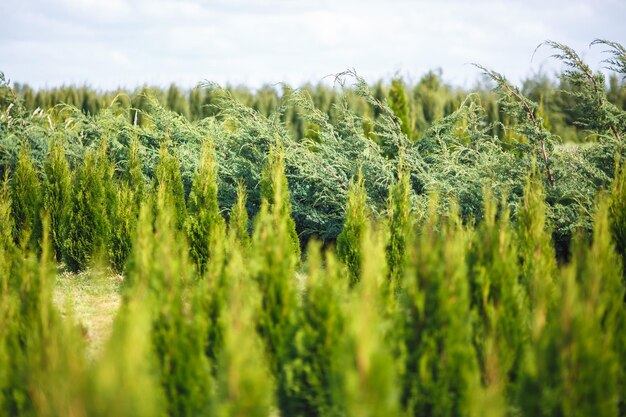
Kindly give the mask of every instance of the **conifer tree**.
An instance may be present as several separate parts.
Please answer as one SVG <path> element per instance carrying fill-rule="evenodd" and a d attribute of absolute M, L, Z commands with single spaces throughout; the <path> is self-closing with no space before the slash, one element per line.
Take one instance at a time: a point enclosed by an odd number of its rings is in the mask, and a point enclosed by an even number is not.
<path fill-rule="evenodd" d="M 404 319 L 405 347 L 406 354 L 402 401 L 408 415 L 419 416 L 426 415 L 449 416 L 468 415 L 471 410 L 471 392 L 480 382 L 475 354 L 472 344 L 472 331 L 470 317 L 470 303 L 467 278 L 466 259 L 466 238 L 453 212 L 448 219 L 441 219 L 435 213 L 436 204 L 432 203 L 431 211 L 412 254 L 411 275 L 407 282 Z"/>
<path fill-rule="evenodd" d="M 611 229 L 617 252 L 622 258 L 622 265 L 624 268 L 623 274 L 626 280 L 626 164 L 622 164 L 621 170 L 616 170 L 616 174 L 613 183 L 609 209 L 611 224 Z"/>
<path fill-rule="evenodd" d="M 43 188 L 44 201 L 43 207 L 50 217 L 51 227 L 51 240 L 57 261 L 60 261 L 62 257 L 62 247 L 64 240 L 64 234 L 68 226 L 67 222 L 71 200 L 71 188 L 72 174 L 70 170 L 69 164 L 65 156 L 65 150 L 62 138 L 55 138 L 50 143 L 49 154 L 44 167 L 45 174 Z"/>
<path fill-rule="evenodd" d="M 156 168 L 155 178 L 156 178 L 155 186 L 160 198 L 164 200 L 166 205 L 172 205 L 175 209 L 175 218 L 174 223 L 176 227 L 182 230 L 186 217 L 185 193 L 180 168 L 180 162 L 177 156 L 170 154 L 167 142 L 163 142 L 160 149 L 159 156 L 159 162 Z"/>
<path fill-rule="evenodd" d="M 217 233 L 223 233 L 216 229 L 225 229 L 225 224 L 220 212 L 217 196 L 218 192 L 217 183 L 217 167 L 215 161 L 213 144 L 206 139 L 202 146 L 199 169 L 195 174 L 188 202 L 188 210 L 189 216 L 186 223 L 186 229 L 192 258 L 196 264 L 199 271 L 204 272 L 207 263 L 213 255 L 211 245 Z"/>
<path fill-rule="evenodd" d="M 140 153 L 140 144 L 138 136 L 133 136 L 128 148 L 128 156 L 126 169 L 124 175 L 124 179 L 130 189 L 133 193 L 134 199 L 134 210 L 138 216 L 140 206 L 144 198 L 146 185 L 144 176 L 142 170 L 142 161 Z"/>
<path fill-rule="evenodd" d="M 298 316 L 295 272 L 299 259 L 299 247 L 294 240 L 293 220 L 290 216 L 290 204 L 284 200 L 288 195 L 282 155 L 282 151 L 272 150 L 263 188 L 263 200 L 260 211 L 256 218 L 251 248 L 252 258 L 251 263 L 252 275 L 259 287 L 262 299 L 262 307 L 258 317 L 258 330 L 265 343 L 271 369 L 277 384 L 278 405 L 283 415 L 292 415 L 299 405 L 290 394 L 290 376 L 286 366 L 294 357 L 293 339 L 296 333 Z M 270 191 L 274 193 L 270 201 L 265 198 Z"/>
<path fill-rule="evenodd" d="M 521 283 L 526 293 L 530 314 L 529 323 L 532 337 L 538 335 L 544 326 L 547 313 L 552 304 L 552 297 L 555 291 L 553 279 L 556 273 L 556 258 L 555 251 L 546 222 L 546 210 L 544 189 L 539 181 L 534 177 L 529 177 L 526 183 L 522 202 L 522 206 L 517 215 L 517 236 L 519 247 L 519 256 L 521 260 Z"/>
<path fill-rule="evenodd" d="M 340 259 L 347 265 L 349 273 L 351 286 L 359 280 L 361 273 L 362 254 L 361 251 L 362 239 L 367 223 L 369 215 L 369 211 L 367 205 L 367 196 L 364 184 L 364 180 L 360 170 L 356 182 L 352 182 L 348 195 L 348 200 L 346 206 L 346 212 L 344 226 L 341 232 L 337 238 L 337 252 Z"/>
<path fill-rule="evenodd" d="M 224 313 L 218 323 L 224 328 L 223 345 L 218 354 L 217 363 L 216 415 L 222 417 L 238 416 L 265 417 L 271 414 L 275 394 L 273 381 L 264 351 L 263 344 L 255 328 L 255 317 L 260 307 L 259 293 L 249 280 L 244 260 L 238 248 L 234 247 L 228 266 L 227 273 L 232 289 L 228 294 Z"/>
<path fill-rule="evenodd" d="M 528 339 L 528 314 L 524 289 L 519 282 L 520 271 L 517 245 L 510 223 L 510 214 L 504 198 L 498 206 L 489 188 L 484 189 L 484 220 L 479 224 L 473 237 L 468 255 L 468 272 L 471 308 L 478 315 L 474 323 L 473 335 L 483 382 L 486 387 L 512 387 L 516 383 Z M 510 396 L 514 394 L 511 389 Z"/>
<path fill-rule="evenodd" d="M 281 144 L 274 147 L 270 147 L 268 162 L 262 173 L 260 186 L 261 198 L 267 201 L 271 212 L 277 211 L 277 214 L 284 219 L 290 238 L 292 249 L 299 264 L 301 255 L 300 242 L 296 229 L 295 222 L 292 217 L 292 207 L 291 203 L 288 183 L 285 171 L 284 151 Z"/>
<path fill-rule="evenodd" d="M 151 417 L 162 413 L 167 403 L 158 377 L 157 359 L 153 350 L 150 335 L 152 326 L 151 319 L 150 302 L 136 298 L 122 304 L 114 322 L 111 336 L 101 355 L 88 372 L 86 399 L 87 409 L 84 415 L 95 416 L 124 416 Z"/>
<path fill-rule="evenodd" d="M 411 211 L 409 173 L 400 168 L 398 174 L 398 182 L 390 188 L 388 204 L 388 218 L 389 236 L 386 248 L 387 262 L 391 284 L 396 293 L 402 284 L 408 259 L 409 248 L 413 240 L 413 233 L 414 221 Z"/>
<path fill-rule="evenodd" d="M 75 271 L 82 270 L 89 266 L 94 256 L 104 251 L 109 237 L 110 227 L 108 216 L 107 187 L 104 182 L 111 180 L 109 176 L 110 170 L 105 161 L 99 153 L 90 149 L 86 154 L 82 165 L 77 169 L 73 187 L 71 207 L 68 219 L 68 225 L 63 248 L 63 257 L 70 270 Z"/>
<path fill-rule="evenodd" d="M 354 288 L 354 297 L 350 302 L 350 311 L 358 312 L 349 322 L 348 327 L 339 356 L 345 365 L 343 380 L 341 384 L 344 388 L 343 401 L 347 416 L 382 416 L 401 415 L 400 401 L 400 388 L 397 377 L 399 366 L 394 359 L 391 348 L 385 340 L 385 322 L 382 313 L 385 308 L 384 289 L 387 285 L 387 280 L 383 239 L 379 233 L 366 226 L 362 239 L 363 251 L 369 255 L 363 258 L 360 280 Z"/>
<path fill-rule="evenodd" d="M 576 274 L 579 260 L 575 259 L 560 274 L 558 300 L 540 334 L 536 337 L 528 356 L 526 368 L 522 376 L 519 399 L 519 405 L 525 415 L 542 416 L 566 415 L 577 416 L 617 416 L 619 397 L 618 373 L 621 365 L 612 349 L 607 349 L 601 325 L 593 311 L 593 302 L 586 298 L 581 286 L 577 285 Z"/>
<path fill-rule="evenodd" d="M 249 228 L 249 218 L 246 206 L 247 202 L 247 192 L 244 183 L 240 181 L 237 188 L 237 202 L 232 206 L 229 222 L 229 232 L 239 244 L 243 251 L 247 251 L 250 243 Z"/>
<path fill-rule="evenodd" d="M 347 321 L 343 308 L 343 297 L 347 290 L 347 281 L 341 277 L 342 270 L 332 254 L 328 252 L 324 268 L 319 242 L 311 241 L 307 249 L 306 279 L 303 290 L 295 342 L 294 357 L 284 366 L 290 377 L 289 390 L 291 415 L 321 416 L 334 415 L 343 415 L 345 407 L 343 396 L 343 387 L 345 370 L 342 366 L 340 348 L 343 344 L 346 333 Z"/>
<path fill-rule="evenodd" d="M 109 259 L 115 271 L 122 273 L 131 251 L 133 236 L 135 235 L 140 208 L 145 195 L 145 182 L 142 171 L 141 159 L 139 153 L 139 142 L 136 136 L 131 141 L 128 150 L 127 166 L 122 178 L 117 184 L 117 190 L 108 190 L 114 192 L 109 218 L 111 225 L 111 235 L 109 241 Z"/>
<path fill-rule="evenodd" d="M 126 299 L 131 300 L 137 297 L 152 306 L 152 323 L 151 340 L 156 357 L 160 381 L 166 400 L 166 410 L 168 414 L 177 416 L 210 415 L 212 408 L 212 375 L 209 361 L 205 354 L 206 320 L 195 296 L 188 301 L 183 299 L 183 287 L 194 280 L 193 269 L 188 257 L 189 252 L 183 233 L 175 225 L 176 209 L 165 195 L 163 189 L 159 189 L 155 199 L 142 207 L 139 224 L 128 270 L 129 282 Z M 154 211 L 156 215 L 151 222 Z M 162 183 L 161 188 L 167 186 Z"/>
<path fill-rule="evenodd" d="M 398 78 L 392 80 L 388 95 L 388 101 L 391 109 L 400 122 L 400 127 L 401 131 L 407 138 L 411 138 L 411 128 L 409 111 L 408 98 L 402 79 Z"/>
<path fill-rule="evenodd" d="M 19 150 L 17 164 L 12 179 L 12 213 L 14 220 L 14 241 L 21 245 L 25 245 L 30 248 L 36 248 L 41 236 L 40 213 L 41 205 L 42 201 L 41 196 L 41 187 L 37 171 L 28 149 L 26 145 L 22 145 Z"/>
<path fill-rule="evenodd" d="M 111 229 L 110 237 L 108 241 L 108 254 L 111 265 L 115 271 L 119 273 L 123 272 L 124 267 L 131 250 L 132 240 L 132 236 L 134 235 L 137 221 L 137 213 L 135 207 L 134 195 L 129 186 L 124 182 L 119 183 L 114 204 L 110 213 L 109 218 Z"/>

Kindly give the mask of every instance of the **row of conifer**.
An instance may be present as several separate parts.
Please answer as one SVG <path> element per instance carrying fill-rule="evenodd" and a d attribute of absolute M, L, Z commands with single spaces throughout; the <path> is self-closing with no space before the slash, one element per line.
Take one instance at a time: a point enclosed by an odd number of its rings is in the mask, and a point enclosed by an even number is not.
<path fill-rule="evenodd" d="M 514 223 L 505 200 L 497 201 L 485 187 L 483 221 L 463 224 L 454 206 L 441 216 L 435 195 L 428 210 L 419 214 L 411 207 L 408 174 L 400 168 L 383 218 L 368 211 L 363 177 L 356 176 L 348 194 L 344 228 L 333 249 L 310 240 L 303 256 L 293 220 L 283 152 L 279 143 L 270 149 L 260 186 L 263 204 L 251 223 L 246 208 L 246 190 L 242 185 L 227 222 L 217 202 L 217 169 L 211 140 L 205 140 L 189 197 L 185 198 L 176 152 L 164 141 L 154 182 L 145 183 L 136 140 L 130 145 L 126 172 L 117 178 L 107 155 L 107 142 L 86 154 L 83 164 L 73 171 L 68 167 L 61 142 L 53 142 L 42 174 L 36 170 L 23 146 L 14 172 L 5 178 L 0 195 L 0 409 L 18 416 L 272 416 L 589 416 L 623 416 L 626 412 L 626 317 L 623 261 L 626 225 L 626 169 L 617 174 L 612 189 L 598 195 L 592 236 L 577 235 L 568 260 L 558 264 L 546 221 L 545 193 L 537 175 L 530 172 Z M 104 259 L 124 275 L 122 301 L 111 336 L 101 356 L 88 360 L 83 336 L 71 317 L 61 317 L 50 296 L 59 260 L 72 270 L 83 270 Z"/>

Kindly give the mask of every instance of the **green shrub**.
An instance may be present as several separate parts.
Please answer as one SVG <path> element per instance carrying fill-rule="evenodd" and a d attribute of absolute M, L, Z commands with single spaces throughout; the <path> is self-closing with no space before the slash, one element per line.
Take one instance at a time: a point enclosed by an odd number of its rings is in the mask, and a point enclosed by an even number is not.
<path fill-rule="evenodd" d="M 521 262 L 521 282 L 527 297 L 531 316 L 529 322 L 532 338 L 540 333 L 545 324 L 546 316 L 552 305 L 552 299 L 555 293 L 554 278 L 556 274 L 556 259 L 555 250 L 551 240 L 551 236 L 546 223 L 546 207 L 544 190 L 540 182 L 533 177 L 529 177 L 526 182 L 521 206 L 517 214 L 517 237 L 519 249 L 519 255 Z"/>
<path fill-rule="evenodd" d="M 215 161 L 213 144 L 207 140 L 202 145 L 199 169 L 195 175 L 188 201 L 188 216 L 186 224 L 186 229 L 190 247 L 191 255 L 199 271 L 204 272 L 207 264 L 212 256 L 211 245 L 218 233 L 224 234 L 216 229 L 225 229 L 225 224 L 220 212 L 217 196 L 217 167 Z"/>
<path fill-rule="evenodd" d="M 73 271 L 85 270 L 91 263 L 95 256 L 101 255 L 105 252 L 110 230 L 106 182 L 111 181 L 111 172 L 107 162 L 104 158 L 101 151 L 96 152 L 92 150 L 86 154 L 82 165 L 77 169 L 74 182 L 70 212 L 68 216 L 68 225 L 63 248 L 63 257 L 69 269 Z"/>
<path fill-rule="evenodd" d="M 347 265 L 350 276 L 351 285 L 354 285 L 359 279 L 361 274 L 362 254 L 361 249 L 362 241 L 362 237 L 366 227 L 369 216 L 367 204 L 367 196 L 362 175 L 360 171 L 356 181 L 351 184 L 346 207 L 345 221 L 343 229 L 337 238 L 337 251 L 339 258 Z"/>
<path fill-rule="evenodd" d="M 12 213 L 14 220 L 14 239 L 16 243 L 31 248 L 36 248 L 41 237 L 40 213 L 41 205 L 41 188 L 37 170 L 26 145 L 22 145 L 18 155 L 17 165 L 13 173 L 12 182 Z"/>
<path fill-rule="evenodd" d="M 622 264 L 624 268 L 623 274 L 626 280 L 626 164 L 622 164 L 621 170 L 617 171 L 613 183 L 610 205 L 609 209 L 610 213 L 611 229 L 617 252 L 622 258 Z"/>
<path fill-rule="evenodd" d="M 108 257 L 114 270 L 119 273 L 123 272 L 128 257 L 131 252 L 132 246 L 132 240 L 137 226 L 138 214 L 135 207 L 135 196 L 127 184 L 119 183 L 115 201 L 109 216 L 111 230 L 108 242 Z"/>
<path fill-rule="evenodd" d="M 282 366 L 289 377 L 288 391 L 290 399 L 289 413 L 295 416 L 314 416 L 343 415 L 344 411 L 343 387 L 345 370 L 342 366 L 340 346 L 344 343 L 344 338 L 347 332 L 346 317 L 343 309 L 344 299 L 347 289 L 347 280 L 341 276 L 341 269 L 330 252 L 323 267 L 319 243 L 313 241 L 308 244 L 306 271 L 306 276 L 302 291 L 300 309 L 297 318 L 297 329 L 293 342 L 294 347 L 293 358 Z"/>
<path fill-rule="evenodd" d="M 249 247 L 250 242 L 249 229 L 249 218 L 246 206 L 247 200 L 247 194 L 244 183 L 239 181 L 237 191 L 237 202 L 232 206 L 229 222 L 229 232 L 239 244 L 244 251 L 245 252 Z"/>
<path fill-rule="evenodd" d="M 414 217 L 411 212 L 411 191 L 409 181 L 409 173 L 400 169 L 397 183 L 390 188 L 388 208 L 388 220 L 389 236 L 386 248 L 387 262 L 391 284 L 395 291 L 393 292 L 398 292 L 403 282 L 407 263 L 408 263 L 408 250 L 413 241 Z"/>
<path fill-rule="evenodd" d="M 400 77 L 392 80 L 388 96 L 389 106 L 400 123 L 401 132 L 408 138 L 412 138 L 412 133 L 410 120 L 408 99 L 404 85 L 404 83 Z"/>
<path fill-rule="evenodd" d="M 53 247 L 57 261 L 62 260 L 62 246 L 64 242 L 64 234 L 68 226 L 67 221 L 70 207 L 72 174 L 67 160 L 65 154 L 63 139 L 59 138 L 51 139 L 48 157 L 44 165 L 44 173 L 43 194 L 44 198 L 43 207 L 50 217 L 51 225 L 51 235 Z"/>
<path fill-rule="evenodd" d="M 577 259 L 561 273 L 558 302 L 541 333 L 534 341 L 521 382 L 519 403 L 524 415 L 543 416 L 565 415 L 578 416 L 596 415 L 601 416 L 617 416 L 619 395 L 618 374 L 621 365 L 612 349 L 607 349 L 602 329 L 593 312 L 593 306 L 585 296 L 576 282 Z"/>
<path fill-rule="evenodd" d="M 181 173 L 179 160 L 177 156 L 170 154 L 168 147 L 168 143 L 164 142 L 161 146 L 159 154 L 159 160 L 155 174 L 155 187 L 160 199 L 165 201 L 166 205 L 170 205 L 175 208 L 174 215 L 175 213 L 174 223 L 178 229 L 183 229 L 186 216 L 186 209 L 184 189 Z"/>
<path fill-rule="evenodd" d="M 206 319 L 196 297 L 185 299 L 185 287 L 194 281 L 193 267 L 188 258 L 189 249 L 186 244 L 183 232 L 178 229 L 176 223 L 177 215 L 176 208 L 169 199 L 159 195 L 154 202 L 149 201 L 142 207 L 139 224 L 128 269 L 129 282 L 125 299 L 130 303 L 133 299 L 151 306 L 151 337 L 152 348 L 155 353 L 160 384 L 165 396 L 167 415 L 184 416 L 206 415 L 211 412 L 213 399 L 211 394 L 213 381 L 210 364 L 205 354 L 206 328 Z M 157 213 L 153 221 L 150 215 Z"/>
<path fill-rule="evenodd" d="M 400 396 L 401 392 L 398 375 L 399 366 L 388 343 L 385 339 L 387 324 L 383 315 L 386 299 L 384 289 L 387 285 L 384 244 L 381 234 L 366 226 L 362 239 L 362 247 L 365 254 L 361 268 L 361 277 L 353 289 L 353 296 L 348 305 L 348 311 L 353 313 L 347 325 L 347 331 L 343 338 L 338 358 L 344 364 L 343 381 L 338 385 L 344 389 L 342 395 L 346 416 L 384 416 L 401 415 Z"/>
<path fill-rule="evenodd" d="M 289 185 L 285 173 L 284 149 L 279 145 L 275 147 L 270 147 L 269 153 L 268 162 L 262 173 L 260 185 L 261 199 L 267 201 L 270 211 L 275 212 L 286 224 L 287 230 L 289 234 L 292 249 L 299 264 L 301 255 L 300 242 L 296 229 L 295 222 L 292 217 L 292 207 L 290 199 Z"/>
<path fill-rule="evenodd" d="M 271 415 L 275 401 L 274 382 L 267 361 L 262 340 L 256 331 L 256 315 L 260 307 L 260 298 L 258 292 L 249 279 L 244 260 L 237 248 L 233 250 L 228 267 L 229 284 L 232 288 L 227 297 L 224 311 L 218 323 L 223 327 L 223 344 L 217 356 L 216 403 L 216 415 L 221 417 L 238 416 L 264 417 Z"/>
<path fill-rule="evenodd" d="M 473 390 L 480 382 L 475 353 L 472 343 L 472 333 L 466 261 L 467 238 L 453 212 L 448 219 L 438 217 L 432 208 L 429 217 L 424 225 L 412 254 L 411 274 L 406 283 L 404 325 L 405 360 L 402 402 L 409 415 L 418 416 L 426 415 L 449 416 L 467 415 L 471 410 Z"/>
<path fill-rule="evenodd" d="M 495 203 L 491 190 L 485 187 L 484 219 L 477 227 L 472 237 L 467 257 L 471 308 L 476 315 L 476 319 L 473 324 L 473 337 L 483 383 L 487 388 L 504 389 L 508 390 L 509 397 L 513 398 L 513 391 L 519 375 L 525 349 L 528 342 L 528 315 L 525 291 L 519 281 L 520 274 L 519 253 L 515 234 L 510 222 L 510 213 L 504 199 L 500 204 Z"/>
<path fill-rule="evenodd" d="M 272 185 L 266 184 L 265 189 L 273 191 L 272 203 L 264 199 L 259 213 L 255 219 L 254 232 L 252 238 L 250 267 L 253 279 L 258 283 L 261 295 L 261 308 L 258 315 L 258 330 L 265 344 L 271 371 L 276 380 L 278 404 L 282 414 L 291 415 L 298 410 L 298 400 L 290 395 L 290 377 L 286 365 L 295 357 L 293 342 L 297 329 L 297 317 L 298 311 L 295 272 L 296 266 L 299 261 L 299 248 L 295 245 L 293 233 L 293 221 L 289 215 L 288 202 L 284 202 L 286 185 L 284 185 L 285 177 L 278 171 L 282 169 L 282 157 L 280 152 L 271 157 L 270 169 Z"/>

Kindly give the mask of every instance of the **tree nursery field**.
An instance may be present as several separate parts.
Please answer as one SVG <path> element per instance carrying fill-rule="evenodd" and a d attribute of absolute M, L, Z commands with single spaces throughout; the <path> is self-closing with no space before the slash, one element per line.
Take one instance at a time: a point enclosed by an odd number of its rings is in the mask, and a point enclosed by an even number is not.
<path fill-rule="evenodd" d="M 605 65 L 614 74 L 608 83 L 604 73 L 596 73 L 568 46 L 549 41 L 544 44 L 565 67 L 557 87 L 538 83 L 519 88 L 498 73 L 477 65 L 494 89 L 463 92 L 446 87 L 433 72 L 411 89 L 399 78 L 388 84 L 369 85 L 353 71 L 337 74 L 334 87 L 250 91 L 208 84 L 185 95 L 177 90 L 104 93 L 76 88 L 35 92 L 0 80 L 0 415 L 60 417 L 245 416 L 530 416 L 626 416 L 626 87 L 626 49 L 616 42 L 596 40 L 591 45 L 607 51 Z"/>

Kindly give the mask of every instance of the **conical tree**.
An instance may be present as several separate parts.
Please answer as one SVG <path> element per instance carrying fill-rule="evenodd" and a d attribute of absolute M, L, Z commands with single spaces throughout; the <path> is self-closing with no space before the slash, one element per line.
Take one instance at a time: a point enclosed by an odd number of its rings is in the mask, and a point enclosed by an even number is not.
<path fill-rule="evenodd" d="M 267 202 L 269 206 L 269 211 L 274 212 L 284 220 L 290 238 L 292 249 L 299 264 L 301 254 L 300 243 L 296 228 L 295 222 L 292 217 L 292 207 L 291 203 L 288 183 L 285 171 L 284 151 L 281 144 L 270 148 L 268 162 L 262 173 L 260 186 L 261 192 L 261 198 Z"/>
<path fill-rule="evenodd" d="M 278 404 L 282 414 L 291 415 L 298 405 L 290 394 L 290 375 L 285 365 L 290 363 L 294 356 L 293 340 L 297 330 L 298 310 L 295 270 L 299 260 L 299 247 L 294 240 L 293 220 L 290 216 L 290 204 L 284 201 L 288 196 L 286 181 L 283 169 L 282 151 L 273 149 L 270 155 L 270 167 L 266 170 L 261 209 L 255 220 L 255 229 L 252 237 L 251 254 L 251 262 L 252 276 L 258 284 L 261 293 L 262 307 L 258 316 L 258 330 L 265 343 L 271 370 L 277 383 Z M 265 197 L 269 191 L 274 192 L 270 203 Z"/>
<path fill-rule="evenodd" d="M 229 231 L 231 235 L 239 244 L 243 251 L 247 251 L 250 245 L 249 226 L 249 218 L 246 205 L 247 203 L 247 193 L 243 182 L 239 182 L 237 189 L 237 202 L 232 206 L 229 222 Z"/>
<path fill-rule="evenodd" d="M 50 217 L 51 227 L 51 235 L 53 248 L 58 262 L 62 257 L 62 247 L 64 240 L 64 234 L 67 227 L 67 222 L 71 199 L 71 186 L 72 176 L 68 162 L 65 156 L 64 144 L 62 138 L 55 138 L 50 143 L 49 154 L 44 166 L 44 171 L 45 175 L 43 187 L 44 202 L 43 207 Z"/>
<path fill-rule="evenodd" d="M 414 219 L 411 212 L 409 173 L 404 171 L 400 167 L 397 183 L 390 188 L 388 203 L 388 221 L 389 235 L 386 247 L 387 262 L 389 273 L 389 277 L 393 290 L 397 293 L 403 281 L 407 264 L 409 260 L 409 248 L 413 240 L 413 235 Z"/>
<path fill-rule="evenodd" d="M 340 386 L 343 388 L 343 404 L 346 416 L 384 416 L 401 415 L 400 390 L 397 371 L 401 367 L 396 362 L 392 350 L 386 340 L 386 323 L 382 313 L 385 309 L 384 289 L 387 285 L 387 278 L 384 249 L 384 242 L 381 235 L 370 227 L 366 227 L 362 238 L 363 252 L 368 255 L 363 257 L 360 280 L 353 290 L 349 306 L 350 311 L 355 312 L 354 317 L 348 321 L 346 333 L 343 338 L 339 355 L 345 368 Z"/>
<path fill-rule="evenodd" d="M 528 340 L 528 314 L 524 288 L 519 283 L 520 268 L 518 251 L 514 233 L 510 223 L 510 214 L 504 198 L 500 205 L 496 204 L 489 188 L 484 189 L 484 219 L 475 231 L 468 254 L 468 271 L 471 308 L 476 314 L 473 331 L 475 344 L 483 382 L 486 387 L 507 387 L 512 391 L 507 394 L 513 395 L 512 389 L 517 380 Z"/>
<path fill-rule="evenodd" d="M 12 212 L 14 220 L 14 239 L 16 243 L 27 246 L 35 249 L 41 237 L 40 211 L 42 202 L 41 195 L 41 188 L 37 170 L 26 145 L 22 145 L 19 150 L 17 164 L 11 181 L 12 187 Z"/>
<path fill-rule="evenodd" d="M 211 244 L 217 233 L 224 234 L 225 224 L 220 212 L 217 195 L 218 191 L 217 184 L 217 167 L 215 161 L 213 144 L 206 139 L 202 146 L 199 169 L 195 174 L 188 202 L 188 216 L 186 224 L 186 229 L 190 247 L 191 256 L 200 272 L 204 272 L 207 263 L 211 257 Z"/>
<path fill-rule="evenodd" d="M 175 208 L 162 190 L 158 190 L 155 201 L 156 209 L 148 202 L 142 207 L 139 225 L 127 273 L 129 281 L 126 294 L 126 300 L 137 299 L 151 306 L 152 329 L 151 334 L 152 348 L 156 355 L 158 372 L 162 389 L 165 395 L 167 414 L 179 416 L 212 415 L 212 387 L 213 382 L 210 364 L 205 354 L 205 340 L 206 320 L 195 296 L 184 299 L 184 288 L 194 280 L 193 268 L 188 257 L 189 250 L 183 234 L 175 224 L 176 213 Z M 156 215 L 151 222 L 154 211 Z"/>
<path fill-rule="evenodd" d="M 176 227 L 182 230 L 186 217 L 186 212 L 185 195 L 180 168 L 180 163 L 177 156 L 169 153 L 167 141 L 164 141 L 160 148 L 159 157 L 159 162 L 156 168 L 155 185 L 156 192 L 159 194 L 159 198 L 164 200 L 166 205 L 171 205 L 175 208 L 174 215 L 174 223 Z"/>
<path fill-rule="evenodd" d="M 344 226 L 341 232 L 337 238 L 337 252 L 339 257 L 345 264 L 348 268 L 351 285 L 354 285 L 359 279 L 361 274 L 362 252 L 362 237 L 366 229 L 369 216 L 369 211 L 367 205 L 367 196 L 364 184 L 364 180 L 360 170 L 357 179 L 357 180 L 351 184 L 348 196 Z"/>
<path fill-rule="evenodd" d="M 389 106 L 401 124 L 400 127 L 401 131 L 407 138 L 411 138 L 411 129 L 408 99 L 407 94 L 404 86 L 404 82 L 399 77 L 392 80 L 387 99 L 388 100 Z"/>
<path fill-rule="evenodd" d="M 110 181 L 110 170 L 108 165 L 96 151 L 88 150 L 82 164 L 77 170 L 74 182 L 71 207 L 68 219 L 68 225 L 63 248 L 63 257 L 68 267 L 73 271 L 82 270 L 89 266 L 94 255 L 104 252 L 109 236 L 110 228 L 107 205 L 107 190 L 104 181 Z"/>
<path fill-rule="evenodd" d="M 223 326 L 223 343 L 217 358 L 216 415 L 222 417 L 241 416 L 264 417 L 271 415 L 275 394 L 273 381 L 264 350 L 263 342 L 255 330 L 255 319 L 260 307 L 260 297 L 254 283 L 250 281 L 244 261 L 238 248 L 234 248 L 226 271 L 233 289 L 228 294 L 224 311 L 219 324 Z"/>
<path fill-rule="evenodd" d="M 622 258 L 622 265 L 624 268 L 623 274 L 626 280 L 626 163 L 622 163 L 621 169 L 617 170 L 613 184 L 609 210 L 610 210 L 611 229 L 617 252 Z"/>
<path fill-rule="evenodd" d="M 528 178 L 524 191 L 521 210 L 517 213 L 517 237 L 519 248 L 519 256 L 521 260 L 521 283 L 526 293 L 531 316 L 529 321 L 532 338 L 540 333 L 545 323 L 545 317 L 552 304 L 551 299 L 555 292 L 554 279 L 556 272 L 556 257 L 550 234 L 546 222 L 546 212 L 545 193 L 542 185 L 534 176 Z"/>
<path fill-rule="evenodd" d="M 472 339 L 471 317 L 466 264 L 466 236 L 453 212 L 448 220 L 435 215 L 436 203 L 433 202 L 428 220 L 423 227 L 412 255 L 411 274 L 406 286 L 404 326 L 406 356 L 402 400 L 408 414 L 415 416 L 431 415 L 442 416 L 468 415 L 471 410 L 471 393 L 480 381 Z"/>

